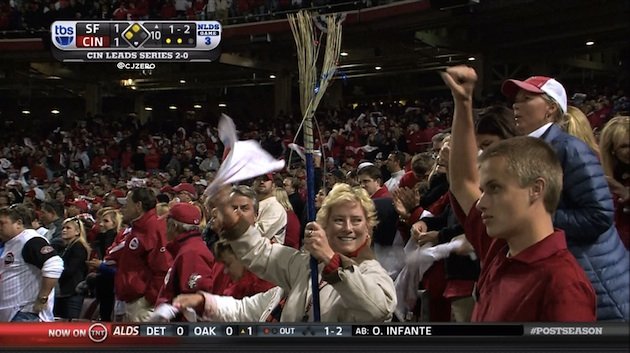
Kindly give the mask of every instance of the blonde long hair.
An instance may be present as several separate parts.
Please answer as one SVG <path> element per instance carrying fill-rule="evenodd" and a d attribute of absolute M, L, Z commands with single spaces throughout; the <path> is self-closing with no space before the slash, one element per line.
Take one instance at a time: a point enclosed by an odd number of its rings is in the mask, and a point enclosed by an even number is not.
<path fill-rule="evenodd" d="M 116 226 L 115 229 L 116 233 L 118 233 L 122 227 L 122 220 L 123 218 L 121 212 L 115 208 L 111 207 L 105 207 L 97 212 L 97 222 L 104 217 L 108 215 L 110 215 Z"/>
<path fill-rule="evenodd" d="M 563 129 L 569 134 L 578 138 L 587 144 L 601 160 L 601 155 L 600 148 L 597 143 L 589 122 L 585 114 L 578 108 L 574 106 L 569 106 L 560 124 Z"/>
<path fill-rule="evenodd" d="M 79 232 L 79 236 L 74 239 L 68 243 L 67 248 L 70 248 L 74 243 L 79 242 L 85 249 L 89 257 L 91 249 L 87 241 L 86 233 L 85 228 L 81 219 L 77 216 L 69 218 L 65 219 L 62 224 L 62 227 L 66 225 L 67 223 L 71 223 L 75 224 Z"/>
<path fill-rule="evenodd" d="M 619 161 L 615 155 L 615 143 L 620 141 L 627 142 L 630 134 L 630 116 L 617 116 L 608 122 L 603 129 L 600 136 L 601 158 L 602 166 L 606 175 L 610 177 L 614 178 L 615 171 L 619 165 Z"/>
<path fill-rule="evenodd" d="M 293 211 L 293 208 L 289 200 L 288 195 L 288 194 L 284 188 L 275 188 L 275 196 L 278 202 L 283 206 L 286 211 L 290 211 L 289 210 Z"/>

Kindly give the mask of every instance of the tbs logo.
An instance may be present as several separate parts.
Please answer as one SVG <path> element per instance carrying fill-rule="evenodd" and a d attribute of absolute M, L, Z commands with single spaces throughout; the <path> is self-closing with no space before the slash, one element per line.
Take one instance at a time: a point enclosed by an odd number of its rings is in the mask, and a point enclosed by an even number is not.
<path fill-rule="evenodd" d="M 74 38 L 75 31 L 73 27 L 65 25 L 63 22 L 56 22 L 53 26 L 51 31 L 57 44 L 61 46 L 69 46 L 73 42 Z"/>
<path fill-rule="evenodd" d="M 108 334 L 108 330 L 106 326 L 101 323 L 94 323 L 89 327 L 88 331 L 88 335 L 89 339 L 96 343 L 98 343 L 102 342 L 107 338 Z"/>

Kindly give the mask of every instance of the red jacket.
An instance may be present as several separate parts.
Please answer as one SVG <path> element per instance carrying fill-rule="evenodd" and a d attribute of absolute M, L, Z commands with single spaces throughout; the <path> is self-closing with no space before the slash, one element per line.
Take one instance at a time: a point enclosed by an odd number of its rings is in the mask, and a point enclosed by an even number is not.
<path fill-rule="evenodd" d="M 211 293 L 213 292 L 213 268 L 215 261 L 214 257 L 203 240 L 199 231 L 191 231 L 180 234 L 168 243 L 167 248 L 172 257 L 174 258 L 173 263 L 166 276 L 158 303 L 163 302 L 169 302 L 175 297 L 180 294 L 186 294 L 195 293 L 200 290 Z"/>
<path fill-rule="evenodd" d="M 423 131 L 417 131 L 415 132 L 407 132 L 405 139 L 407 146 L 407 151 L 411 154 L 419 153 L 425 150 L 425 144 L 424 146 L 425 138 Z"/>
<path fill-rule="evenodd" d="M 237 281 L 232 283 L 222 294 L 226 296 L 231 296 L 237 299 L 241 299 L 245 297 L 252 296 L 258 293 L 264 292 L 276 286 L 275 285 L 259 278 L 248 270 L 245 270 L 243 277 Z"/>
<path fill-rule="evenodd" d="M 378 189 L 371 197 L 371 199 L 382 198 L 392 198 L 392 196 L 388 189 L 384 184 L 383 186 Z"/>
<path fill-rule="evenodd" d="M 222 295 L 232 284 L 230 276 L 226 273 L 226 269 L 223 263 L 219 261 L 215 261 L 212 269 L 213 287 L 213 293 L 215 294 Z"/>
<path fill-rule="evenodd" d="M 162 285 L 165 276 L 172 263 L 172 257 L 166 250 L 166 222 L 162 219 L 158 219 L 155 209 L 151 209 L 143 214 L 139 219 L 135 220 L 132 224 L 130 233 L 126 237 L 125 245 L 118 255 L 117 270 L 115 277 L 115 292 L 118 299 L 127 302 L 131 302 L 144 296 L 151 305 L 155 304 L 159 290 Z"/>
<path fill-rule="evenodd" d="M 289 210 L 287 213 L 287 222 L 285 240 L 284 245 L 297 249 L 299 249 L 301 226 L 300 221 L 294 211 Z"/>
<path fill-rule="evenodd" d="M 151 170 L 160 168 L 159 167 L 160 159 L 160 155 L 157 151 L 153 150 L 152 150 L 147 154 L 145 156 L 145 166 L 147 170 Z"/>

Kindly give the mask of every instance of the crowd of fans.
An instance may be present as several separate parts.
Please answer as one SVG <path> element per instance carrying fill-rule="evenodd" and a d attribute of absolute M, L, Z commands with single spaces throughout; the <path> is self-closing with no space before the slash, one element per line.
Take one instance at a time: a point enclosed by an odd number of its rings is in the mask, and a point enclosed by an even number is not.
<path fill-rule="evenodd" d="M 27 30 L 36 31 L 49 29 L 52 22 L 59 20 L 132 20 L 164 19 L 189 20 L 217 20 L 224 24 L 229 24 L 273 19 L 285 17 L 287 13 L 307 8 L 324 13 L 334 11 L 344 11 L 389 3 L 394 1 L 363 0 L 359 1 L 298 0 L 115 0 L 3 0 L 0 3 L 0 31 L 7 30 Z"/>
<path fill-rule="evenodd" d="M 43 279 L 38 293 L 27 291 L 36 301 L 18 305 L 10 270 L 0 281 L 7 281 L 0 294 L 0 319 L 17 321 L 88 318 L 135 321 L 181 319 L 191 307 L 203 320 L 244 321 L 273 320 L 288 321 L 313 320 L 306 279 L 309 253 L 321 262 L 322 313 L 324 321 L 357 321 L 418 320 L 445 321 L 628 320 L 627 262 L 630 233 L 630 158 L 628 98 L 623 91 L 587 89 L 566 98 L 564 88 L 554 80 L 507 81 L 502 92 L 515 105 L 493 104 L 473 111 L 471 101 L 474 76 L 461 68 L 450 73 L 459 81 L 447 81 L 455 99 L 435 99 L 320 111 L 316 118 L 316 222 L 309 222 L 306 213 L 306 175 L 297 123 L 283 113 L 263 125 L 235 116 L 239 140 L 256 139 L 269 154 L 286 162 L 286 169 L 257 177 L 209 199 L 203 193 L 216 176 L 226 152 L 214 123 L 185 119 L 172 128 L 135 120 L 122 123 L 98 117 L 75 121 L 71 128 L 42 126 L 8 132 L 0 147 L 0 255 L 8 262 L 41 268 Z M 491 263 L 505 261 L 498 250 L 502 241 L 517 260 L 524 243 L 533 241 L 523 231 L 530 222 L 552 230 L 552 218 L 558 230 L 539 244 L 555 243 L 570 274 L 575 311 L 548 299 L 538 311 L 509 302 L 494 303 L 488 282 L 505 286 Z M 499 194 L 500 185 L 483 184 L 493 159 L 485 152 L 506 153 L 518 160 L 529 158 L 528 143 L 547 168 L 528 160 L 518 173 L 540 173 L 528 194 L 532 214 L 514 207 L 514 221 L 509 231 L 496 225 L 503 210 L 487 203 L 490 196 L 480 196 L 478 179 L 467 189 L 477 170 L 468 168 L 480 149 L 483 195 Z M 535 196 L 538 187 L 558 194 L 551 202 Z M 97 313 L 83 307 L 84 297 L 94 298 L 101 308 Z M 473 315 L 475 284 L 481 285 L 482 296 Z M 494 200 L 508 208 L 521 197 Z M 560 299 L 570 295 L 552 285 L 556 279 L 547 281 Z M 528 305 L 534 306 L 546 296 L 528 296 Z M 483 218 L 486 209 L 494 209 L 496 222 Z M 418 305 L 418 289 L 424 290 L 424 305 Z M 507 236 L 513 231 L 523 238 L 518 241 Z M 32 279 L 33 271 L 15 275 Z M 563 175 L 564 183 L 553 186 Z"/>

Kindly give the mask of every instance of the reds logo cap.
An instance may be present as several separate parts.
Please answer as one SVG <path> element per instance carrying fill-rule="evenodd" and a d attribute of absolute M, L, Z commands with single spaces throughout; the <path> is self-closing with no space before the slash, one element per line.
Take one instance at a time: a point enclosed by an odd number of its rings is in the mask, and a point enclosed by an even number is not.
<path fill-rule="evenodd" d="M 177 193 L 184 192 L 190 193 L 189 194 L 194 198 L 198 197 L 197 196 L 197 192 L 195 188 L 192 184 L 188 183 L 181 183 L 177 185 L 172 189 Z"/>
<path fill-rule="evenodd" d="M 199 209 L 195 206 L 191 204 L 187 203 L 177 203 L 170 208 L 168 216 L 173 219 L 179 222 L 190 225 L 199 225 L 201 218 L 201 213 Z"/>

